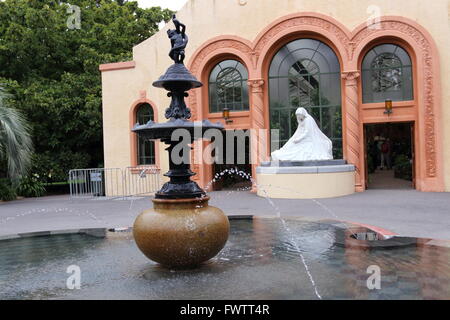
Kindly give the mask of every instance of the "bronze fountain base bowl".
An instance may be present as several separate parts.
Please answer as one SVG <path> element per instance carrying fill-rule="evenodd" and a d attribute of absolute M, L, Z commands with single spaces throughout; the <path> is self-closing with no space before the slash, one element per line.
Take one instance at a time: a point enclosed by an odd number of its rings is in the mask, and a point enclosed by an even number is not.
<path fill-rule="evenodd" d="M 230 228 L 228 219 L 221 209 L 208 205 L 209 197 L 191 199 L 153 199 L 154 207 L 141 213 L 134 222 L 133 233 L 137 246 L 148 258 L 169 268 L 176 269 L 186 269 L 195 267 L 215 256 L 226 244 Z"/>

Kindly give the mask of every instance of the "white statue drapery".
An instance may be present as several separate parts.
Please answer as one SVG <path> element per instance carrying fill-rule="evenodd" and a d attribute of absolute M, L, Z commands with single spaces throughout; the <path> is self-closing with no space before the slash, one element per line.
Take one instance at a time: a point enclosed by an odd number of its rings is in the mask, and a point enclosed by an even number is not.
<path fill-rule="evenodd" d="M 309 115 L 306 109 L 301 107 L 296 110 L 296 115 L 298 123 L 298 127 L 294 134 L 282 148 L 276 151 L 272 152 L 271 156 L 273 161 L 297 161 L 320 160 L 333 160 L 332 147 L 332 142 L 326 135 L 322 133 L 313 117 Z"/>

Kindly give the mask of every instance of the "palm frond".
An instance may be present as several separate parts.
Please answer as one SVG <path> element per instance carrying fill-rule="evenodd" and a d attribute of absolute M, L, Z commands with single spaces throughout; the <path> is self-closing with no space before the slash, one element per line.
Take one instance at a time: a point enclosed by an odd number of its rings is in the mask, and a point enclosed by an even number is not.
<path fill-rule="evenodd" d="M 5 99 L 11 96 L 0 86 L 0 159 L 5 159 L 7 164 L 7 171 L 8 175 L 11 179 L 16 180 L 22 175 L 26 174 L 31 162 L 31 156 L 33 149 L 32 140 L 30 134 L 30 127 L 27 121 L 21 113 L 18 110 L 5 106 Z"/>

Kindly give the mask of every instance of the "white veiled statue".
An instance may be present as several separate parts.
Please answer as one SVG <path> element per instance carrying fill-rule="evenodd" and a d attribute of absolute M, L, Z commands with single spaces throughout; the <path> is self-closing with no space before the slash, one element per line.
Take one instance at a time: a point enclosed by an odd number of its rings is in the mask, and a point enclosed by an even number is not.
<path fill-rule="evenodd" d="M 332 142 L 326 135 L 321 132 L 314 119 L 311 115 L 309 115 L 305 108 L 298 108 L 296 111 L 296 115 L 298 123 L 298 127 L 294 134 L 282 148 L 276 151 L 272 152 L 271 156 L 273 161 L 297 161 L 320 160 L 333 160 L 332 147 Z"/>

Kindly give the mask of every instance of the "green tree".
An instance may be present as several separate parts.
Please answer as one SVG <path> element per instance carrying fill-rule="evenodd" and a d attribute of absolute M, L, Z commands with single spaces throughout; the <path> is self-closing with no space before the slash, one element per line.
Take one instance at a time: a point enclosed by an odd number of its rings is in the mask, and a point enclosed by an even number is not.
<path fill-rule="evenodd" d="M 80 28 L 69 23 L 75 13 L 66 2 L 53 0 L 6 0 L 0 2 L 0 81 L 6 83 L 10 91 L 14 96 L 14 104 L 30 121 L 37 159 L 45 159 L 50 162 L 46 167 L 53 167 L 55 171 L 62 172 L 56 180 L 66 179 L 66 164 L 73 159 L 81 159 L 80 163 L 70 162 L 74 167 L 91 166 L 95 167 L 103 163 L 101 100 L 101 75 L 98 69 L 100 64 L 105 63 L 124 61 L 132 59 L 132 47 L 158 32 L 158 22 L 170 20 L 172 12 L 158 7 L 146 9 L 139 8 L 136 1 L 102 0 L 69 0 L 70 4 L 80 7 Z"/>
<path fill-rule="evenodd" d="M 29 133 L 30 129 L 26 120 L 20 112 L 5 105 L 5 101 L 9 96 L 1 86 L 0 88 L 0 163 L 6 163 L 6 173 L 13 181 L 17 181 L 19 177 L 25 174 L 29 168 L 32 151 L 33 150 L 31 138 Z"/>

